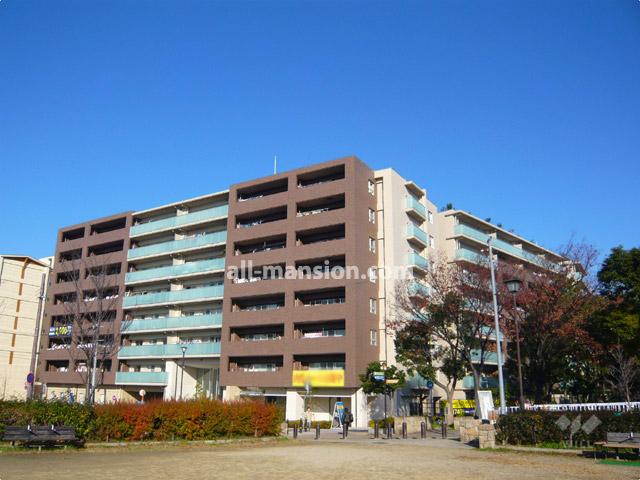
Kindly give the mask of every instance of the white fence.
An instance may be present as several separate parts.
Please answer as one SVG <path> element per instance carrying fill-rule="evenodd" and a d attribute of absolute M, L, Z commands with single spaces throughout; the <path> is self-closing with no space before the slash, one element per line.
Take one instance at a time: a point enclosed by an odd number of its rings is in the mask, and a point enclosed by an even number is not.
<path fill-rule="evenodd" d="M 640 410 L 640 402 L 632 402 L 628 403 L 624 402 L 614 402 L 610 403 L 589 403 L 567 404 L 554 404 L 532 405 L 526 405 L 525 410 L 542 411 L 612 411 L 623 412 L 633 410 Z M 508 407 L 508 412 L 515 412 L 519 410 L 519 407 Z"/>

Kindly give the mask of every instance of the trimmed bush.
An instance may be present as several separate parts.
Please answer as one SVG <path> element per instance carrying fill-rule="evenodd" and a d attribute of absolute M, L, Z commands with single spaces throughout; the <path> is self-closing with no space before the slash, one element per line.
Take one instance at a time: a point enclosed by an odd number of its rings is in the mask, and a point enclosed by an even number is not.
<path fill-rule="evenodd" d="M 570 412 L 526 411 L 512 413 L 500 417 L 497 424 L 497 441 L 510 444 L 525 445 L 555 444 L 576 445 L 606 440 L 606 432 L 640 432 L 640 411 L 626 412 L 596 411 Z M 571 434 L 572 427 L 562 428 L 557 422 L 563 415 L 572 423 L 579 417 L 575 424 L 575 433 Z M 594 415 L 601 423 L 587 433 L 580 427 L 589 421 Z"/>
<path fill-rule="evenodd" d="M 314 430 L 319 423 L 321 429 L 328 429 L 332 428 L 332 421 L 327 420 L 323 421 L 311 421 L 311 428 Z M 296 425 L 299 429 L 303 427 L 303 420 L 291 420 L 287 422 L 288 428 L 292 428 Z"/>
<path fill-rule="evenodd" d="M 200 440 L 233 437 L 279 435 L 280 413 L 275 406 L 253 401 L 246 401 L 226 403 L 219 401 L 202 399 L 204 400 L 173 402 L 152 401 L 144 404 L 117 403 L 92 407 L 79 404 L 68 404 L 60 402 L 0 402 L 0 433 L 6 425 L 50 424 L 74 426 L 78 435 L 81 439 L 101 441 L 180 440 Z"/>
<path fill-rule="evenodd" d="M 4 433 L 5 426 L 42 425 L 70 426 L 75 427 L 77 436 L 83 440 L 89 437 L 94 430 L 96 417 L 93 408 L 78 403 L 70 404 L 59 402 L 50 402 L 30 401 L 26 402 L 14 401 L 0 401 L 0 436 Z"/>

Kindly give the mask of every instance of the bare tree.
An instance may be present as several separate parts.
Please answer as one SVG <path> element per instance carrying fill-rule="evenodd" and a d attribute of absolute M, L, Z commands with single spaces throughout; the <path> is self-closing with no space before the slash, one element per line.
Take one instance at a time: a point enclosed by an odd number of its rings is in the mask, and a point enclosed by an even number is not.
<path fill-rule="evenodd" d="M 120 329 L 115 328 L 116 313 L 121 293 L 118 289 L 116 272 L 112 270 L 107 257 L 102 256 L 71 260 L 65 262 L 65 277 L 71 288 L 61 300 L 64 308 L 66 325 L 70 328 L 70 335 L 66 337 L 71 366 L 80 377 L 85 387 L 85 402 L 94 404 L 96 388 L 103 382 L 106 363 L 120 348 Z"/>
<path fill-rule="evenodd" d="M 432 354 L 435 366 L 444 373 L 447 369 L 449 380 L 447 385 L 440 385 L 447 393 L 449 404 L 452 411 L 453 393 L 462 368 L 466 372 L 470 372 L 474 378 L 474 391 L 477 400 L 482 379 L 489 355 L 500 347 L 496 339 L 490 283 L 490 274 L 484 260 L 479 256 L 477 263 L 467 263 L 449 262 L 444 256 L 431 258 L 429 270 L 424 279 L 398 283 L 396 290 L 396 305 L 394 319 L 394 326 L 397 333 L 417 324 L 427 326 L 421 330 L 425 336 L 424 341 L 433 345 Z M 498 288 L 502 289 L 501 275 L 498 270 Z M 422 288 L 416 288 L 415 283 L 422 284 Z"/>
<path fill-rule="evenodd" d="M 611 353 L 613 362 L 610 368 L 610 378 L 608 381 L 613 389 L 625 402 L 630 403 L 632 400 L 632 393 L 640 373 L 640 367 L 636 358 L 632 356 L 627 356 L 621 346 L 617 345 Z"/>

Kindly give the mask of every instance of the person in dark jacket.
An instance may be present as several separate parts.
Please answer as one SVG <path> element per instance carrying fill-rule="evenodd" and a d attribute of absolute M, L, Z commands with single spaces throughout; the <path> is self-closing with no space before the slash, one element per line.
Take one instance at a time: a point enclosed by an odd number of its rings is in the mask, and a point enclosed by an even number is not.
<path fill-rule="evenodd" d="M 344 437 L 348 435 L 349 426 L 350 427 L 354 420 L 353 414 L 350 411 L 347 407 L 345 407 L 343 415 L 343 416 Z"/>

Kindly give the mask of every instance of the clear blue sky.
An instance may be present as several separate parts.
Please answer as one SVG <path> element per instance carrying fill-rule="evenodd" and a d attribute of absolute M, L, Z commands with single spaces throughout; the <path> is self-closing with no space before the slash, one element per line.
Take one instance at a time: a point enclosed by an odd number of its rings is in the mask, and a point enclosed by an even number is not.
<path fill-rule="evenodd" d="M 605 252 L 614 245 L 639 246 L 640 114 L 640 0 L 522 2 L 518 1 L 344 2 L 83 1 L 0 0 L 0 156 L 2 160 L 0 252 L 44 256 L 53 252 L 58 227 L 129 209 L 138 210 L 226 188 L 231 183 L 270 174 L 274 154 L 284 170 L 355 153 L 374 168 L 390 166 L 426 188 L 437 206 L 450 202 L 554 249 L 575 234 Z"/>

